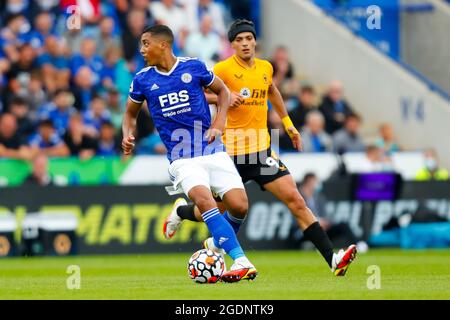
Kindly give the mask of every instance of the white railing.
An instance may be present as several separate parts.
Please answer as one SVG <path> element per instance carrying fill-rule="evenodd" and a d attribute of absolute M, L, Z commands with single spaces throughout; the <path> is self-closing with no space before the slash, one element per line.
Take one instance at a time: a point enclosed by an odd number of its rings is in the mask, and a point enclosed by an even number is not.
<path fill-rule="evenodd" d="M 170 181 L 167 169 L 169 164 L 166 156 L 136 156 L 122 175 L 120 180 L 120 184 L 125 185 L 146 185 L 150 184 L 163 185 L 169 185 Z M 313 172 L 322 180 L 327 180 L 338 167 L 339 163 L 339 157 L 331 153 L 287 153 L 280 156 L 281 160 L 285 163 L 294 178 L 297 182 L 301 181 L 306 173 Z M 421 152 L 399 152 L 392 155 L 392 165 L 394 170 L 402 175 L 405 180 L 414 180 L 418 170 L 424 167 L 424 160 Z M 365 158 L 365 153 L 348 153 L 343 155 L 342 159 L 349 173 L 359 172 L 359 164 Z"/>

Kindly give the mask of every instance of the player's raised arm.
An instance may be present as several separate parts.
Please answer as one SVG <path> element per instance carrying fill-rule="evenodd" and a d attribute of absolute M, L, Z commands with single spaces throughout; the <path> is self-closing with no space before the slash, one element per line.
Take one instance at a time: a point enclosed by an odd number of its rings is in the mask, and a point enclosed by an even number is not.
<path fill-rule="evenodd" d="M 216 76 L 213 82 L 209 87 L 210 90 L 217 95 L 217 114 L 214 123 L 212 124 L 207 136 L 209 140 L 207 141 L 210 143 L 215 140 L 216 136 L 221 136 L 225 128 L 226 120 L 227 116 L 227 112 L 230 105 L 230 91 L 224 83 L 220 78 Z"/>
<path fill-rule="evenodd" d="M 273 84 L 271 84 L 268 89 L 268 97 L 272 105 L 282 120 L 284 127 L 292 142 L 294 147 L 299 151 L 303 150 L 302 149 L 302 143 L 300 134 L 293 124 L 289 116 L 282 97 L 277 87 Z"/>
<path fill-rule="evenodd" d="M 135 134 L 137 119 L 138 115 L 142 106 L 142 103 L 138 103 L 133 101 L 129 98 L 128 98 L 126 106 L 126 110 L 123 118 L 122 129 L 123 134 L 122 147 L 124 155 L 130 155 L 135 145 L 134 140 L 135 142 L 134 132 Z"/>

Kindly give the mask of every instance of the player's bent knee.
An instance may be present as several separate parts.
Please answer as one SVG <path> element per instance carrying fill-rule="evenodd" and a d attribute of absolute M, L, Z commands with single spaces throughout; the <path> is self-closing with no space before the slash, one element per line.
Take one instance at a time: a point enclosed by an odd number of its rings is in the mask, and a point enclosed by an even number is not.
<path fill-rule="evenodd" d="M 212 196 L 205 194 L 200 194 L 202 195 L 198 195 L 191 199 L 193 200 L 193 201 L 200 211 L 200 212 L 204 212 L 211 209 L 212 208 L 217 207 L 217 205 Z"/>
<path fill-rule="evenodd" d="M 243 201 L 242 202 L 236 203 L 230 208 L 229 207 L 229 212 L 235 217 L 239 219 L 244 219 L 247 214 L 248 210 L 248 203 Z"/>
<path fill-rule="evenodd" d="M 218 208 L 221 214 L 222 214 L 226 211 L 226 207 L 224 203 L 222 202 L 216 202 Z"/>
<path fill-rule="evenodd" d="M 225 195 L 223 200 L 226 205 L 228 212 L 233 216 L 239 219 L 243 219 L 247 215 L 248 209 L 248 199 L 246 194 L 244 190 L 240 189 L 234 189 Z"/>

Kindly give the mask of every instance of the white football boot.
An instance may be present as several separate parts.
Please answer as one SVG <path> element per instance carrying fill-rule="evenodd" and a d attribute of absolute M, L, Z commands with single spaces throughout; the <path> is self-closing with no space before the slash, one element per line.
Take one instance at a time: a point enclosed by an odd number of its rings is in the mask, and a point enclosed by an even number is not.
<path fill-rule="evenodd" d="M 173 237 L 180 226 L 183 220 L 178 216 L 177 212 L 177 208 L 184 205 L 187 205 L 187 201 L 183 198 L 178 198 L 174 203 L 174 204 L 170 213 L 166 219 L 163 226 L 163 233 L 166 239 L 169 239 Z"/>
<path fill-rule="evenodd" d="M 243 280 L 254 280 L 258 274 L 257 270 L 251 262 L 244 256 L 236 259 L 230 269 L 230 271 L 225 271 L 221 277 L 221 281 L 226 282 L 237 282 Z"/>
<path fill-rule="evenodd" d="M 332 271 L 336 276 L 344 276 L 346 273 L 348 268 L 352 261 L 356 258 L 357 250 L 356 245 L 352 244 L 344 251 L 342 248 L 336 255 L 336 253 L 333 255 L 331 272 Z"/>

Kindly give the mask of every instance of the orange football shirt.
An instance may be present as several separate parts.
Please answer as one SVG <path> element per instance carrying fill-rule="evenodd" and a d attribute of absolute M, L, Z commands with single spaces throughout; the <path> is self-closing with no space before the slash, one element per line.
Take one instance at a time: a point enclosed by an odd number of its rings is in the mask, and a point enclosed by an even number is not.
<path fill-rule="evenodd" d="M 258 152 L 269 148 L 270 144 L 270 138 L 267 126 L 268 102 L 268 89 L 272 82 L 273 68 L 270 62 L 260 59 L 255 58 L 255 63 L 251 68 L 245 65 L 234 55 L 231 57 L 214 65 L 214 73 L 222 79 L 229 89 L 233 92 L 239 93 L 244 97 L 244 102 L 238 107 L 228 109 L 227 116 L 226 129 L 223 138 L 227 151 L 231 155 L 240 155 Z"/>

